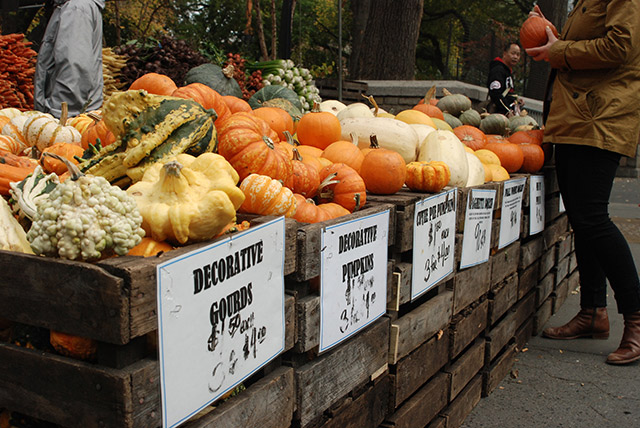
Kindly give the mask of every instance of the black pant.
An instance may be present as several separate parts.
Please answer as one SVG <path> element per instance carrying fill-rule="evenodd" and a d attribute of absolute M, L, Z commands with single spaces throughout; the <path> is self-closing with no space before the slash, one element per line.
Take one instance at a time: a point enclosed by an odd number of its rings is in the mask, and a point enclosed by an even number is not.
<path fill-rule="evenodd" d="M 588 146 L 556 144 L 555 149 L 557 178 L 568 218 L 574 232 L 574 240 L 581 287 L 581 304 L 582 308 L 606 307 L 606 296 L 607 278 L 613 290 L 619 313 L 626 314 L 640 311 L 640 283 L 634 261 L 629 246 L 624 237 L 609 217 L 608 206 L 611 190 L 621 155 L 616 153 Z"/>

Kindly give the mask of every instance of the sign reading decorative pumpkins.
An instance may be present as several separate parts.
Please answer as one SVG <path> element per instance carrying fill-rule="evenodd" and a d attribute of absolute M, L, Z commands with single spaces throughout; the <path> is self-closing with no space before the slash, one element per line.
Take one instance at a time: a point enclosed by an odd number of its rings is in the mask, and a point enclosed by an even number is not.
<path fill-rule="evenodd" d="M 283 351 L 285 336 L 284 305 L 284 217 L 277 219 L 168 261 L 157 266 L 157 289 L 159 348 L 163 421 L 163 427 L 174 427 L 184 422 L 242 382 Z"/>

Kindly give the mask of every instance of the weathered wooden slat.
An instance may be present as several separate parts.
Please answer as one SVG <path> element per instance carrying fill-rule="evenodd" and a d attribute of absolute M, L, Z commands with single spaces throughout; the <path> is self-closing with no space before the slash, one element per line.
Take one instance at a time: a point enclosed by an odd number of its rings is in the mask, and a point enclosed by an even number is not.
<path fill-rule="evenodd" d="M 555 264 L 555 247 L 552 247 L 545 251 L 539 260 L 539 279 L 541 279 L 545 276 L 551 271 Z M 555 273 L 554 276 L 555 279 Z"/>
<path fill-rule="evenodd" d="M 518 271 L 518 299 L 522 298 L 531 290 L 535 288 L 538 283 L 539 266 L 539 262 L 537 261 L 523 270 Z"/>
<path fill-rule="evenodd" d="M 567 256 L 557 262 L 553 269 L 555 273 L 555 282 L 556 288 L 561 281 L 565 279 L 568 273 L 569 269 L 569 264 L 570 258 Z"/>
<path fill-rule="evenodd" d="M 393 379 L 391 391 L 390 405 L 395 409 L 423 385 L 448 362 L 447 350 L 449 347 L 449 338 L 446 331 L 444 334 L 435 336 L 423 344 L 403 359 L 397 362 Z"/>
<path fill-rule="evenodd" d="M 521 244 L 520 253 L 520 258 L 518 266 L 518 269 L 523 269 L 529 266 L 534 262 L 538 260 L 542 255 L 544 251 L 544 243 L 542 235 L 539 236 Z"/>
<path fill-rule="evenodd" d="M 91 263 L 69 261 L 0 250 L 0 312 L 5 319 L 26 324 L 65 332 L 116 344 L 124 344 L 130 339 L 129 300 L 124 288 L 124 283 L 122 279 Z"/>
<path fill-rule="evenodd" d="M 554 273 L 550 272 L 541 279 L 536 287 L 536 306 L 539 307 L 549 296 L 553 291 L 555 286 L 555 282 Z"/>
<path fill-rule="evenodd" d="M 530 317 L 516 332 L 515 336 L 515 340 L 516 348 L 517 352 L 525 351 L 526 344 L 530 339 L 534 333 L 534 320 Z"/>
<path fill-rule="evenodd" d="M 489 395 L 494 391 L 509 372 L 513 366 L 517 353 L 516 348 L 516 344 L 514 343 L 507 348 L 504 353 L 497 357 L 495 361 L 490 365 L 487 371 L 483 373 L 483 381 L 482 396 L 485 397 Z"/>
<path fill-rule="evenodd" d="M 379 203 L 387 203 L 395 206 L 395 233 L 393 250 L 401 253 L 413 249 L 413 231 L 416 202 L 433 195 L 412 192 L 408 191 L 401 191 L 391 195 L 367 195 L 368 201 Z"/>
<path fill-rule="evenodd" d="M 430 380 L 417 392 L 398 409 L 386 419 L 382 426 L 392 428 L 409 428 L 422 427 L 429 423 L 448 403 L 448 378 L 446 374 L 440 373 Z"/>
<path fill-rule="evenodd" d="M 463 309 L 489 292 L 491 284 L 491 258 L 489 261 L 463 270 L 458 270 L 455 274 L 452 282 L 453 290 L 453 315 L 457 314 Z"/>
<path fill-rule="evenodd" d="M 294 372 L 292 368 L 282 367 L 277 369 L 252 385 L 240 394 L 222 403 L 212 411 L 199 418 L 191 419 L 182 426 L 186 428 L 227 428 L 250 427 L 273 428 L 286 428 L 290 426 L 293 415 L 295 402 Z"/>
<path fill-rule="evenodd" d="M 308 351 L 319 345 L 320 325 L 320 296 L 314 295 L 311 295 L 300 298 L 296 303 L 297 337 L 296 343 L 294 347 L 295 351 L 300 353 Z"/>
<path fill-rule="evenodd" d="M 335 401 L 349 393 L 358 385 L 370 378 L 378 369 L 386 364 L 388 356 L 389 324 L 389 319 L 384 317 L 334 349 L 296 370 L 296 396 L 297 404 L 296 419 L 304 426 L 330 407 Z"/>
<path fill-rule="evenodd" d="M 447 420 L 447 427 L 457 427 L 461 426 L 465 419 L 471 412 L 481 399 L 482 387 L 482 376 L 477 374 L 469 383 L 453 402 L 451 402 L 448 408 L 441 413 Z"/>
<path fill-rule="evenodd" d="M 568 218 L 565 212 L 557 217 L 554 221 L 547 223 L 543 232 L 542 231 L 544 242 L 547 249 L 554 246 L 568 229 Z"/>
<path fill-rule="evenodd" d="M 297 327 L 297 319 L 296 312 L 295 297 L 291 295 L 285 295 L 285 343 L 284 352 L 292 349 L 297 341 L 298 334 Z"/>
<path fill-rule="evenodd" d="M 453 292 L 447 290 L 424 303 L 415 309 L 392 323 L 391 328 L 389 351 L 389 364 L 396 364 L 397 361 L 404 357 L 417 348 L 429 338 L 440 331 L 445 329 L 451 320 Z"/>
<path fill-rule="evenodd" d="M 489 325 L 492 326 L 517 302 L 518 298 L 517 288 L 518 284 L 518 276 L 514 273 L 497 286 L 493 288 L 489 294 Z"/>
<path fill-rule="evenodd" d="M 505 315 L 498 323 L 487 332 L 485 336 L 487 341 L 485 351 L 485 361 L 488 363 L 492 361 L 497 356 L 507 343 L 508 343 L 513 339 L 518 326 L 516 325 L 517 321 L 517 315 L 514 309 Z"/>
<path fill-rule="evenodd" d="M 454 359 L 477 337 L 484 331 L 487 325 L 488 313 L 488 300 L 486 300 L 473 305 L 461 313 L 455 316 L 451 324 L 451 335 L 450 358 Z"/>
<path fill-rule="evenodd" d="M 140 425 L 139 428 L 159 426 L 159 414 L 154 418 L 149 412 L 151 407 L 141 404 L 140 399 L 158 402 L 158 383 L 147 381 L 145 385 L 137 380 L 141 373 L 152 374 L 153 379 L 157 379 L 158 369 L 157 361 L 143 360 L 122 370 L 106 368 L 85 362 L 0 343 L 0 406 L 69 428 L 114 426 L 126 428 L 136 428 L 135 421 L 142 420 L 155 421 L 154 424 Z"/>
<path fill-rule="evenodd" d="M 560 236 L 556 245 L 557 249 L 556 258 L 558 260 L 564 259 L 566 257 L 570 254 L 572 248 L 573 242 L 572 237 L 574 236 L 570 232 L 566 232 Z"/>
<path fill-rule="evenodd" d="M 557 194 L 547 195 L 546 197 L 544 209 L 545 209 L 545 223 L 549 224 L 551 222 L 558 218 L 562 214 L 559 210 L 560 206 L 560 193 L 555 193 Z"/>
<path fill-rule="evenodd" d="M 533 320 L 533 334 L 537 335 L 541 334 L 544 326 L 553 314 L 553 303 L 554 299 L 553 297 L 549 297 L 541 304 L 534 315 Z"/>
<path fill-rule="evenodd" d="M 393 299 L 388 306 L 388 310 L 398 311 L 401 306 L 411 301 L 411 289 L 412 267 L 412 263 L 400 262 L 395 261 L 394 265 L 392 282 L 395 290 Z"/>
<path fill-rule="evenodd" d="M 516 314 L 516 328 L 518 328 L 529 318 L 535 313 L 536 309 L 536 299 L 535 292 L 532 291 L 526 296 L 517 303 L 514 307 Z"/>
<path fill-rule="evenodd" d="M 322 230 L 327 227 L 385 211 L 390 209 L 389 218 L 389 234 L 394 234 L 395 223 L 394 206 L 390 204 L 380 204 L 367 204 L 365 208 L 346 216 L 313 224 L 305 224 L 299 223 L 297 232 L 296 263 L 296 271 L 291 275 L 298 281 L 305 281 L 320 275 L 321 250 Z"/>
<path fill-rule="evenodd" d="M 453 401 L 457 396 L 471 380 L 475 376 L 480 372 L 484 365 L 485 339 L 479 339 L 452 364 L 442 371 L 450 375 L 450 390 L 449 401 Z"/>
<path fill-rule="evenodd" d="M 493 285 L 497 284 L 513 273 L 516 272 L 520 257 L 520 241 L 517 241 L 502 249 L 491 256 L 491 284 Z"/>

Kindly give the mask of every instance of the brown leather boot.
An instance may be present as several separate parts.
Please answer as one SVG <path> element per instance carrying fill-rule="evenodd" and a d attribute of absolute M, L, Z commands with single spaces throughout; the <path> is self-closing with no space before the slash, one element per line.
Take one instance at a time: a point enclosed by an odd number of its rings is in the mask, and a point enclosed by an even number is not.
<path fill-rule="evenodd" d="M 609 322 L 606 308 L 582 308 L 576 316 L 565 325 L 557 327 L 551 327 L 544 330 L 542 334 L 547 338 L 564 340 L 573 339 L 584 337 L 588 337 L 596 339 L 607 339 L 609 335 Z"/>
<path fill-rule="evenodd" d="M 618 365 L 627 364 L 640 359 L 640 311 L 630 314 L 624 314 L 624 330 L 621 343 L 618 349 L 609 355 L 606 361 L 608 363 Z"/>

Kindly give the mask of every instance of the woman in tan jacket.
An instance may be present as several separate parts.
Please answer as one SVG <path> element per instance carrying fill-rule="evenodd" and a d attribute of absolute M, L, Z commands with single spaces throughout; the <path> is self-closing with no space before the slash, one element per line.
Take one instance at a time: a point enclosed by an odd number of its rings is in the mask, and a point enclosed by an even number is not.
<path fill-rule="evenodd" d="M 624 237 L 609 218 L 608 203 L 613 182 L 621 156 L 635 157 L 640 131 L 640 0 L 578 0 L 558 38 L 547 28 L 548 42 L 543 46 L 525 50 L 533 59 L 548 61 L 553 69 L 550 81 L 551 99 L 546 120 L 544 141 L 554 143 L 556 168 L 560 190 L 575 237 L 575 246 L 581 285 L 581 311 L 564 326 L 544 329 L 543 336 L 555 339 L 572 339 L 580 337 L 607 338 L 610 332 L 606 306 L 606 284 L 607 278 L 614 292 L 618 310 L 624 317 L 624 331 L 620 347 L 608 356 L 607 364 L 626 364 L 640 359 L 640 282 L 630 249 Z M 530 15 L 543 15 L 536 5 Z"/>

